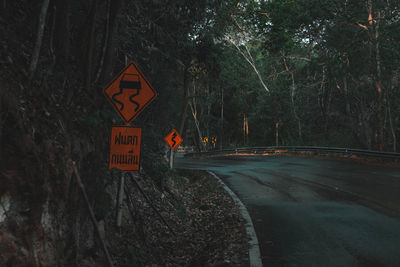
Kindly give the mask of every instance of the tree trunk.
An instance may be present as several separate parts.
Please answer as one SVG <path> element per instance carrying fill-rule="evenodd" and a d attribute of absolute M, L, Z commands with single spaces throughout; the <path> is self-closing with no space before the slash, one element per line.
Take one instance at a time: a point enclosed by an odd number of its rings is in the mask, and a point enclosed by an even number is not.
<path fill-rule="evenodd" d="M 114 62 L 114 55 L 116 43 L 116 39 L 118 24 L 117 18 L 121 8 L 122 4 L 122 0 L 115 0 L 111 2 L 110 8 L 109 25 L 109 29 L 107 45 L 106 53 L 105 54 L 103 67 L 102 76 L 100 80 L 102 84 L 109 82 L 112 78 L 113 74 Z"/>
<path fill-rule="evenodd" d="M 49 0 L 43 0 L 39 17 L 38 27 L 37 36 L 34 49 L 32 55 L 32 57 L 29 70 L 30 74 L 30 78 L 32 78 L 36 70 L 40 53 L 43 37 L 46 20 L 47 12 L 49 4 Z"/>
<path fill-rule="evenodd" d="M 321 115 L 324 119 L 325 121 L 325 115 L 326 117 L 325 110 L 325 103 L 324 99 L 325 93 L 325 83 L 326 75 L 325 66 L 322 66 L 322 79 L 320 87 L 318 91 L 318 104 L 320 108 Z"/>
<path fill-rule="evenodd" d="M 224 113 L 224 89 L 222 86 L 221 93 L 221 109 L 220 126 L 220 133 L 219 142 L 220 150 L 224 149 L 223 148 L 223 139 L 224 131 L 223 127 Z"/>
<path fill-rule="evenodd" d="M 377 18 L 373 19 L 372 13 L 372 0 L 368 0 L 369 23 L 371 26 L 370 37 L 372 45 L 373 52 L 373 56 L 372 61 L 374 65 L 374 70 L 373 76 L 374 86 L 376 90 L 376 122 L 377 142 L 377 146 L 379 151 L 384 151 L 383 136 L 382 109 L 382 90 L 381 69 L 380 48 L 379 37 L 380 11 L 376 11 L 376 17 Z"/>
<path fill-rule="evenodd" d="M 95 45 L 95 30 L 96 22 L 97 4 L 97 0 L 93 0 L 89 16 L 89 24 L 90 22 L 89 31 L 89 39 L 86 56 L 87 55 L 86 61 L 85 76 L 85 88 L 88 93 L 90 91 L 91 83 L 92 79 L 91 78 L 93 71 L 93 61 Z"/>
<path fill-rule="evenodd" d="M 184 71 L 183 90 L 184 95 L 183 96 L 183 105 L 180 123 L 179 126 L 179 134 L 182 135 L 183 133 L 185 123 L 187 115 L 187 111 L 189 103 L 189 80 L 190 74 L 189 69 L 189 65 L 188 63 L 185 67 Z"/>
<path fill-rule="evenodd" d="M 268 92 L 270 92 L 255 64 L 256 63 L 250 52 L 250 50 L 247 45 L 246 35 L 243 30 L 241 26 L 235 18 L 234 16 L 231 16 L 236 27 L 239 30 L 241 38 L 238 39 L 231 35 L 225 35 L 226 40 L 227 40 L 234 45 L 237 50 L 250 65 L 253 69 L 257 76 L 263 88 Z M 246 49 L 244 51 L 239 47 L 242 46 Z"/>
<path fill-rule="evenodd" d="M 249 132 L 248 127 L 248 120 L 246 115 L 244 112 L 243 117 L 243 145 L 245 146 L 247 145 L 249 140 L 248 135 Z"/>
<path fill-rule="evenodd" d="M 70 48 L 69 42 L 70 36 L 70 23 L 69 18 L 70 4 L 70 0 L 57 0 L 55 4 L 56 8 L 55 16 L 56 16 L 55 34 L 55 38 L 54 42 L 56 59 L 56 64 L 64 69 L 64 65 L 68 62 L 65 61 L 68 59 Z"/>
<path fill-rule="evenodd" d="M 345 105 L 346 111 L 345 109 L 346 113 L 346 114 L 349 118 L 352 123 L 351 114 L 349 113 L 351 113 L 349 97 L 348 88 L 347 78 L 345 76 L 343 79 L 343 85 L 345 96 L 345 101 L 346 107 Z"/>
<path fill-rule="evenodd" d="M 204 142 L 202 142 L 203 138 L 200 127 L 200 123 L 197 115 L 198 115 L 196 100 L 196 98 L 195 97 L 191 97 L 189 103 L 190 109 L 191 107 L 192 114 L 195 124 L 198 135 L 198 138 L 201 145 L 201 150 L 206 150 L 206 146 Z M 193 85 L 193 90 L 192 95 L 195 96 L 196 94 L 196 85 L 194 80 Z"/>
<path fill-rule="evenodd" d="M 111 0 L 107 0 L 107 17 L 105 25 L 104 42 L 100 58 L 100 60 L 96 76 L 94 82 L 95 83 L 97 83 L 101 75 L 103 68 L 105 58 L 107 50 L 109 39 L 110 20 L 110 16 L 111 8 L 110 9 L 111 4 Z M 125 62 L 125 65 L 127 65 L 127 62 Z M 127 61 L 126 59 L 125 57 L 125 61 Z"/>
<path fill-rule="evenodd" d="M 376 98 L 377 104 L 376 116 L 377 120 L 377 138 L 378 148 L 379 152 L 384 150 L 383 139 L 383 134 L 382 113 L 382 88 L 380 60 L 380 52 L 378 36 L 378 27 L 377 25 L 376 30 L 375 49 L 376 49 L 375 53 L 376 59 L 376 76 L 375 85 L 377 92 L 377 100 Z"/>
<path fill-rule="evenodd" d="M 390 99 L 389 94 L 386 94 L 386 101 L 388 110 L 389 122 L 391 132 L 393 141 L 393 152 L 397 152 L 397 139 L 395 130 L 393 125 L 393 121 L 391 111 Z M 393 90 L 393 85 L 391 81 L 390 80 L 390 84 L 389 88 L 391 93 Z"/>
<path fill-rule="evenodd" d="M 293 71 L 290 70 L 286 62 L 285 56 L 283 54 L 283 59 L 286 71 L 287 71 L 290 73 L 292 82 L 291 93 L 291 101 L 293 112 L 294 118 L 296 119 L 298 126 L 298 132 L 299 138 L 301 141 L 302 137 L 302 127 L 301 122 L 296 110 L 295 106 L 294 97 L 295 99 L 296 89 L 294 75 Z"/>
<path fill-rule="evenodd" d="M 206 101 L 208 102 L 207 105 L 207 113 L 206 126 L 205 130 L 206 128 L 206 136 L 211 139 L 210 132 L 210 119 L 211 109 L 211 105 L 210 101 Z M 210 95 L 211 95 L 210 90 L 208 83 L 207 84 L 207 94 Z M 211 96 L 207 96 L 207 98 L 209 97 Z"/>
<path fill-rule="evenodd" d="M 347 127 L 351 128 L 352 133 L 359 137 L 358 128 L 358 123 L 353 118 L 351 112 L 350 96 L 349 94 L 348 80 L 346 76 L 344 77 L 343 78 L 343 88 L 345 100 L 345 107 L 346 121 L 349 126 Z"/>
<path fill-rule="evenodd" d="M 201 141 L 203 138 L 200 127 L 200 125 L 199 121 L 197 117 L 197 113 L 193 104 L 191 103 L 189 104 L 192 112 L 192 114 L 195 124 L 198 136 L 199 141 L 202 146 L 201 145 L 202 150 L 205 150 L 204 142 Z"/>
<path fill-rule="evenodd" d="M 250 65 L 253 69 L 257 76 L 263 88 L 268 92 L 269 92 L 269 90 L 262 77 L 255 64 L 255 62 L 245 42 L 239 44 L 242 45 L 245 47 L 245 52 L 243 52 L 239 46 L 233 39 L 233 38 L 227 35 L 226 38 L 226 39 L 234 45 L 237 50 L 242 56 Z"/>

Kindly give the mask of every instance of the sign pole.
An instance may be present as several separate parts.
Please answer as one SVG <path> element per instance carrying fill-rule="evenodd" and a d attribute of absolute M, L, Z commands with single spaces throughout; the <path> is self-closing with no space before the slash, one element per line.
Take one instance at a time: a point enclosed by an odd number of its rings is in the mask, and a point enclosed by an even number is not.
<path fill-rule="evenodd" d="M 117 216 L 116 221 L 117 227 L 121 227 L 122 221 L 123 200 L 124 192 L 124 187 L 125 173 L 123 172 L 120 178 L 120 184 L 118 193 L 117 206 Z"/>
<path fill-rule="evenodd" d="M 154 90 L 143 74 L 139 69 L 134 62 L 130 62 L 103 90 L 104 94 L 117 113 L 118 113 L 127 126 L 113 126 L 111 131 L 110 154 L 109 168 L 119 168 L 122 172 L 120 179 L 117 201 L 116 226 L 120 227 L 122 223 L 122 218 L 125 178 L 126 172 L 139 171 L 140 165 L 141 128 L 130 126 L 130 124 L 159 94 Z M 127 57 L 125 57 L 125 63 L 127 63 Z"/>
<path fill-rule="evenodd" d="M 173 169 L 174 153 L 174 149 L 178 147 L 179 145 L 183 140 L 181 136 L 179 134 L 174 128 L 164 139 L 167 144 L 169 145 L 170 149 L 170 159 L 169 161 L 170 169 Z"/>
<path fill-rule="evenodd" d="M 174 150 L 171 149 L 170 152 L 170 163 L 169 161 L 170 165 L 170 169 L 173 169 L 173 165 L 174 155 Z"/>

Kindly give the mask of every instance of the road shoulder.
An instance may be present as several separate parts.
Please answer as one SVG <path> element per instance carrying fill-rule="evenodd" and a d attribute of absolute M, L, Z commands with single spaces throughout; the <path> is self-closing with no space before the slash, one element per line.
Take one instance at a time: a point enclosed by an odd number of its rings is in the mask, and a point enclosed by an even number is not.
<path fill-rule="evenodd" d="M 249 261 L 251 267 L 255 267 L 262 266 L 261 256 L 259 247 L 259 243 L 256 234 L 253 224 L 252 220 L 245 206 L 235 193 L 214 173 L 208 170 L 208 173 L 217 179 L 217 180 L 223 187 L 237 204 L 241 213 L 242 217 L 246 220 L 246 232 L 249 238 Z"/>

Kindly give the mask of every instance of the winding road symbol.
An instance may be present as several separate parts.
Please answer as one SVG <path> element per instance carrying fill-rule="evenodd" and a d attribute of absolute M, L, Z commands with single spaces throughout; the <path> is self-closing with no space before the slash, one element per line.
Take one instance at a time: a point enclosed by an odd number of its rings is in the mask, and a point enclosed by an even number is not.
<path fill-rule="evenodd" d="M 120 105 L 120 111 L 122 111 L 123 110 L 125 106 L 123 102 L 118 100 L 116 97 L 123 94 L 123 90 L 135 90 L 135 92 L 129 96 L 129 98 L 130 102 L 134 104 L 136 106 L 134 110 L 135 112 L 140 108 L 140 104 L 134 100 L 134 97 L 138 96 L 140 94 L 141 86 L 140 77 L 136 74 L 123 74 L 119 84 L 119 92 L 116 93 L 112 95 L 112 100 Z"/>
<path fill-rule="evenodd" d="M 173 150 L 181 144 L 183 140 L 182 138 L 179 134 L 174 128 L 164 139 L 167 144 L 168 144 L 171 149 L 172 150 Z"/>
<path fill-rule="evenodd" d="M 177 137 L 177 133 L 175 132 L 174 132 L 171 138 L 172 143 L 173 141 L 172 147 L 175 147 L 176 143 L 175 138 Z"/>

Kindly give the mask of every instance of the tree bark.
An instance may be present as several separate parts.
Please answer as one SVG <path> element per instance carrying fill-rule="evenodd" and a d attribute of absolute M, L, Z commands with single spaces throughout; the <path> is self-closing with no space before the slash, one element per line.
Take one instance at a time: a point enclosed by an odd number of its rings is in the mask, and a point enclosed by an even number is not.
<path fill-rule="evenodd" d="M 43 39 L 44 29 L 45 28 L 47 12 L 49 4 L 49 0 L 43 0 L 39 17 L 38 27 L 37 36 L 34 49 L 32 55 L 32 57 L 29 70 L 30 74 L 30 78 L 32 78 L 36 70 L 40 53 L 42 43 Z"/>

